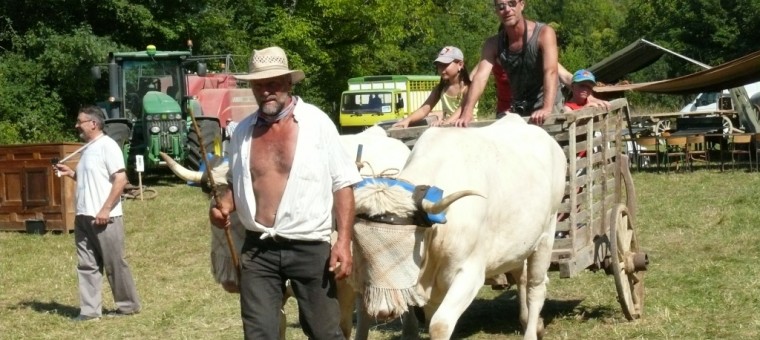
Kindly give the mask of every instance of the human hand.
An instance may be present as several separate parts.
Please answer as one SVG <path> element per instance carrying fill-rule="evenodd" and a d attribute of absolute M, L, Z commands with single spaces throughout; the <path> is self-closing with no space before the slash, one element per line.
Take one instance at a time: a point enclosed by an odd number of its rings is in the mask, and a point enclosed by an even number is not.
<path fill-rule="evenodd" d="M 344 279 L 350 275 L 352 271 L 352 256 L 350 248 L 350 241 L 343 241 L 339 239 L 332 247 L 329 266 L 329 271 L 334 273 L 336 281 Z"/>
<path fill-rule="evenodd" d="M 607 111 L 609 111 L 610 107 L 610 103 L 608 101 L 602 100 L 592 96 L 589 96 L 588 99 L 586 106 L 595 107 L 600 107 L 606 110 Z"/>
<path fill-rule="evenodd" d="M 430 123 L 429 122 L 429 126 L 433 127 L 437 127 L 448 124 L 448 123 L 440 120 L 436 120 Z"/>
<path fill-rule="evenodd" d="M 230 226 L 229 217 L 230 211 L 224 207 L 220 208 L 216 206 L 212 206 L 209 211 L 209 219 L 211 223 L 215 226 L 220 229 L 225 229 L 229 224 Z"/>
<path fill-rule="evenodd" d="M 75 171 L 73 170 L 68 166 L 62 163 L 57 163 L 52 165 L 52 166 L 55 172 L 56 171 L 58 176 L 68 176 L 73 178 L 75 173 Z"/>
<path fill-rule="evenodd" d="M 409 124 L 409 121 L 405 119 L 403 119 L 395 123 L 390 127 L 394 128 L 407 128 Z"/>
<path fill-rule="evenodd" d="M 93 219 L 93 224 L 98 226 L 105 227 L 107 226 L 110 221 L 110 211 L 106 209 L 102 209 L 96 214 L 94 221 Z"/>
<path fill-rule="evenodd" d="M 452 124 L 456 127 L 468 127 L 469 125 L 470 120 L 471 122 L 472 117 L 463 117 L 458 119 Z"/>
<path fill-rule="evenodd" d="M 533 112 L 530 117 L 529 122 L 536 125 L 541 126 L 543 125 L 546 119 L 550 114 L 550 110 L 540 109 Z"/>

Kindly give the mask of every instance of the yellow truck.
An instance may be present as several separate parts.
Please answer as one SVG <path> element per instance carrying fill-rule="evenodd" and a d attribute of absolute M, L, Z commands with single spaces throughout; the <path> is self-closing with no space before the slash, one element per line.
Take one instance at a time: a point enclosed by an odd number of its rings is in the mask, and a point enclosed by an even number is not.
<path fill-rule="evenodd" d="M 348 80 L 348 90 L 342 93 L 339 115 L 340 128 L 342 133 L 354 133 L 376 124 L 386 125 L 401 119 L 412 113 L 423 104 L 440 80 L 440 76 L 430 75 L 379 75 L 374 76 L 355 77 Z M 441 111 L 440 102 L 432 109 Z"/>

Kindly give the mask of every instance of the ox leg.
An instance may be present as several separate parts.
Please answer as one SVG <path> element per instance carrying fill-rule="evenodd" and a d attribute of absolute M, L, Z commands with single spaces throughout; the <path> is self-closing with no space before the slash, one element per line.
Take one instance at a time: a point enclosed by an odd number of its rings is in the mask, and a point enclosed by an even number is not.
<path fill-rule="evenodd" d="M 523 265 L 518 269 L 511 271 L 510 274 L 515 278 L 517 278 L 517 286 L 519 302 L 519 318 L 523 332 L 526 329 L 528 321 L 527 289 L 527 277 L 526 262 L 523 262 Z"/>
<path fill-rule="evenodd" d="M 550 263 L 554 237 L 552 232 L 551 234 L 544 234 L 535 252 L 528 258 L 526 267 L 527 285 L 527 310 L 528 314 L 527 323 L 524 336 L 525 339 L 537 339 L 543 336 L 544 329 L 543 320 L 539 317 L 545 301 L 548 279 L 547 273 Z"/>
<path fill-rule="evenodd" d="M 356 317 L 357 315 L 355 340 L 367 340 L 370 326 L 372 318 L 368 315 L 364 306 L 363 299 L 362 295 L 357 293 L 356 296 Z"/>
<path fill-rule="evenodd" d="M 443 339 L 450 339 L 457 321 L 476 296 L 485 279 L 485 275 L 482 266 L 470 266 L 481 270 L 463 270 L 454 277 L 452 282 L 445 294 L 445 296 L 430 320 L 429 330 L 430 339 L 434 340 Z"/>
<path fill-rule="evenodd" d="M 340 309 L 340 328 L 345 338 L 350 340 L 353 326 L 353 319 L 352 321 L 354 306 L 357 295 L 346 280 L 340 280 L 336 282 L 337 296 Z"/>
<path fill-rule="evenodd" d="M 410 306 L 409 311 L 401 315 L 402 329 L 402 339 L 419 339 L 419 328 L 417 316 L 415 314 L 415 307 Z"/>

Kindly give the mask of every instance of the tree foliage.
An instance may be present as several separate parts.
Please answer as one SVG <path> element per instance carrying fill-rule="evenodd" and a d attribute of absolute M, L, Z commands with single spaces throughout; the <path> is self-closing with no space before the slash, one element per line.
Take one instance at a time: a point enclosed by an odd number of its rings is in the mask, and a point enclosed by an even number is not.
<path fill-rule="evenodd" d="M 192 40 L 194 54 L 231 54 L 239 56 L 230 67 L 244 72 L 252 50 L 278 44 L 288 52 L 291 66 L 305 71 L 308 78 L 295 89 L 298 94 L 330 112 L 350 77 L 378 74 L 435 74 L 432 59 L 443 46 L 454 45 L 463 49 L 468 69 L 477 64 L 483 39 L 496 32 L 498 25 L 492 1 L 474 0 L 194 0 L 112 0 L 48 1 L 17 0 L 0 2 L 0 143 L 55 141 L 75 138 L 71 124 L 80 106 L 99 100 L 89 73 L 90 66 L 103 62 L 109 50 L 143 50 L 150 43 L 164 50 L 186 49 L 188 39 Z M 570 70 L 588 67 L 639 38 L 644 38 L 706 63 L 716 65 L 757 50 L 756 32 L 760 31 L 760 2 L 751 0 L 525 0 L 527 18 L 549 23 L 557 32 L 561 62 Z M 635 81 L 657 80 L 696 71 L 696 67 L 670 57 L 630 77 Z M 490 85 L 480 102 L 481 112 L 492 112 L 495 95 Z"/>

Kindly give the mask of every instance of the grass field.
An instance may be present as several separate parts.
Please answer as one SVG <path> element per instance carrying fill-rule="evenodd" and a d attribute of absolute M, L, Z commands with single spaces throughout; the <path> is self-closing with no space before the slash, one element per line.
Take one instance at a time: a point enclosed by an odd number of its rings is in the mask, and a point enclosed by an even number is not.
<path fill-rule="evenodd" d="M 548 298 L 542 314 L 547 324 L 547 339 L 760 339 L 760 229 L 760 174 L 741 171 L 719 172 L 712 170 L 673 174 L 640 173 L 633 175 L 638 194 L 639 212 L 636 226 L 641 245 L 647 250 L 652 261 L 646 279 L 645 315 L 635 323 L 626 321 L 618 305 L 612 277 L 586 271 L 571 279 L 561 279 L 551 271 Z M 143 313 L 132 317 L 102 320 L 96 323 L 74 324 L 68 319 L 78 314 L 78 303 L 73 234 L 30 235 L 13 232 L 0 232 L 0 339 L 228 339 L 243 338 L 237 296 L 225 293 L 213 281 L 209 270 L 206 201 L 198 189 L 179 184 L 160 182 L 154 184 L 160 195 L 152 201 L 125 201 L 128 257 L 144 304 Z M 479 296 L 459 321 L 454 337 L 474 339 L 515 339 L 520 337 L 515 290 L 494 291 L 484 286 Z M 400 334 L 399 322 L 373 326 L 370 339 L 396 339 Z M 288 339 L 305 339 L 297 324 L 296 305 L 291 300 L 287 307 L 289 318 Z M 107 282 L 103 304 L 106 309 L 114 309 Z"/>

